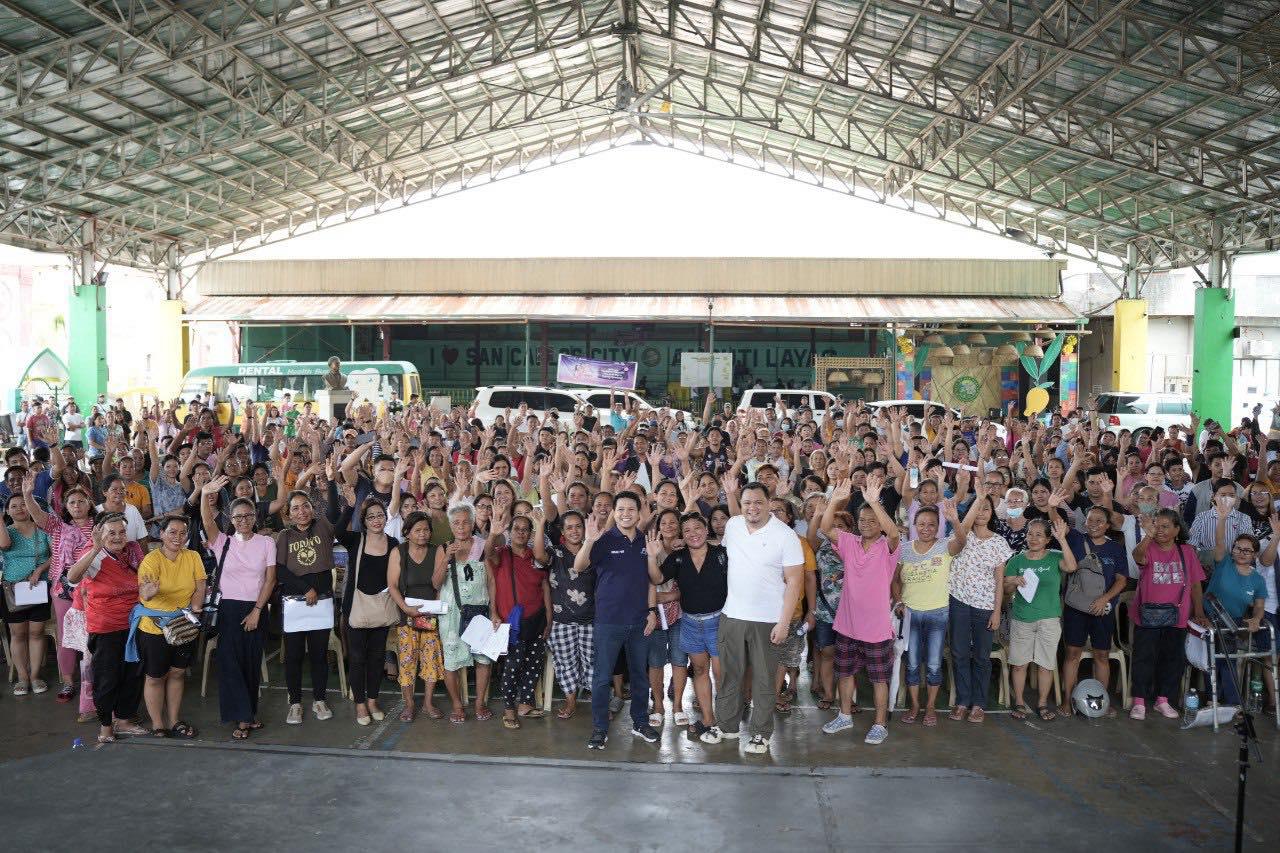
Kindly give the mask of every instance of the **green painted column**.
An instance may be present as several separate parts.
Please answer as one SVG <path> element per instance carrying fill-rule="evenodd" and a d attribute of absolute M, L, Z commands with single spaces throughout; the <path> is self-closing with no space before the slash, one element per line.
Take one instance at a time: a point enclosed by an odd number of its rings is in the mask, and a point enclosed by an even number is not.
<path fill-rule="evenodd" d="M 1234 349 L 1235 309 L 1233 293 L 1225 288 L 1210 287 L 1197 289 L 1195 302 L 1192 394 L 1193 409 L 1203 422 L 1210 417 L 1226 426 L 1230 426 L 1234 367 Z"/>
<path fill-rule="evenodd" d="M 68 359 L 70 390 L 85 412 L 96 399 L 97 395 L 108 391 L 107 341 L 106 326 L 106 287 L 89 285 L 85 286 L 73 286 L 69 296 Z"/>

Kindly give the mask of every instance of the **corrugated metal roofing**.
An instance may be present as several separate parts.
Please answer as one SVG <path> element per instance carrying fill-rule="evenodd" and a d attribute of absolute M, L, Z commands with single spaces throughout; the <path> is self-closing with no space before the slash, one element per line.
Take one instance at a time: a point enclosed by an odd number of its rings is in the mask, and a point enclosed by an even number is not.
<path fill-rule="evenodd" d="M 688 296 L 488 296 L 211 296 L 190 307 L 185 320 L 233 320 L 251 324 L 404 323 L 494 323 L 559 321 L 632 322 L 699 322 L 708 316 L 708 298 Z M 776 297 L 716 296 L 712 301 L 712 319 L 724 324 L 880 325 L 890 322 L 948 322 L 1000 324 L 1073 323 L 1078 316 L 1056 299 L 1038 298 L 817 296 Z"/>
<path fill-rule="evenodd" d="M 1276 0 L 1075 2 L 950 0 L 486 0 L 109 0 L 3 0 L 0 11 L 0 240 L 56 252 L 79 247 L 89 218 L 98 259 L 154 266 L 226 256 L 297 234 L 623 145 L 646 142 L 721 159 L 1002 235 L 1049 251 L 1115 264 L 1133 244 L 1143 267 L 1181 266 L 1205 257 L 1218 226 L 1226 250 L 1265 247 L 1280 236 L 1280 39 Z M 601 187 L 601 208 L 626 223 L 626 206 Z"/>

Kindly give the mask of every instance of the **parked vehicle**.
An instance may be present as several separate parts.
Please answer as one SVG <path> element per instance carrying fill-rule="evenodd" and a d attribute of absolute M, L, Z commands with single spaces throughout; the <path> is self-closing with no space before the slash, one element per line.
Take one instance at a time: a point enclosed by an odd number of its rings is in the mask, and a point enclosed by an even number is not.
<path fill-rule="evenodd" d="M 522 404 L 527 406 L 527 414 L 532 414 L 542 418 L 547 411 L 556 410 L 560 423 L 572 426 L 575 409 L 586 402 L 579 392 L 566 389 L 555 389 L 538 386 L 510 385 L 496 385 L 477 387 L 476 415 L 486 427 L 491 426 L 496 418 L 509 409 L 514 415 Z"/>
<path fill-rule="evenodd" d="M 1192 409 L 1191 396 L 1183 394 L 1150 392 L 1106 392 L 1098 395 L 1098 415 L 1101 426 L 1111 432 L 1118 432 L 1123 429 L 1133 430 L 1139 427 L 1168 427 L 1175 424 L 1188 425 Z"/>
<path fill-rule="evenodd" d="M 611 393 L 614 400 L 623 402 L 625 408 L 629 409 L 632 403 L 636 403 L 641 411 L 649 410 L 654 407 L 642 397 L 633 391 L 625 390 L 614 390 L 595 388 L 567 388 L 581 397 L 596 410 L 606 410 L 610 408 Z"/>
<path fill-rule="evenodd" d="M 815 423 L 821 423 L 829 410 L 839 405 L 834 395 L 823 391 L 804 389 L 747 389 L 744 393 L 737 407 L 738 411 L 745 411 L 750 408 L 765 409 L 776 407 L 776 399 L 780 396 L 788 417 L 795 418 L 802 407 L 807 407 L 812 410 Z"/>

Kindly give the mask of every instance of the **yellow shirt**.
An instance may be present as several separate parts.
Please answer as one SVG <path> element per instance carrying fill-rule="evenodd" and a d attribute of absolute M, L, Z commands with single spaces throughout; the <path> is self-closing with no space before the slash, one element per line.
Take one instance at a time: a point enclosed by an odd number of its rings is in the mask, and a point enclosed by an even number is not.
<path fill-rule="evenodd" d="M 815 553 L 805 537 L 800 537 L 800 541 L 804 555 L 803 572 L 816 572 L 816 558 Z M 792 618 L 793 622 L 802 617 L 806 600 L 805 589 L 805 577 L 802 573 L 802 581 L 801 594 L 799 598 Z"/>
<path fill-rule="evenodd" d="M 137 482 L 125 484 L 125 502 L 137 508 L 140 512 L 146 508 L 151 502 L 150 494 L 146 487 Z"/>
<path fill-rule="evenodd" d="M 138 569 L 140 583 L 150 580 L 158 583 L 159 589 L 155 596 L 149 599 L 140 599 L 143 605 L 153 610 L 170 611 L 188 607 L 199 583 L 204 581 L 206 576 L 203 564 L 195 552 L 187 549 L 180 550 L 176 561 L 169 560 L 161 548 L 149 553 L 143 560 Z M 150 634 L 162 634 L 150 617 L 142 617 L 138 629 Z"/>

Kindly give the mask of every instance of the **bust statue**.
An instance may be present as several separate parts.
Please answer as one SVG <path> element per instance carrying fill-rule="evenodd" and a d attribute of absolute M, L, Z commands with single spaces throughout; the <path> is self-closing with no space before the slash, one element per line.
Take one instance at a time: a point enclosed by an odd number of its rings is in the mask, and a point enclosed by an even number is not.
<path fill-rule="evenodd" d="M 340 370 L 340 360 L 335 356 L 328 359 L 328 363 L 329 371 L 323 375 L 325 386 L 328 391 L 347 389 L 347 380 Z"/>

